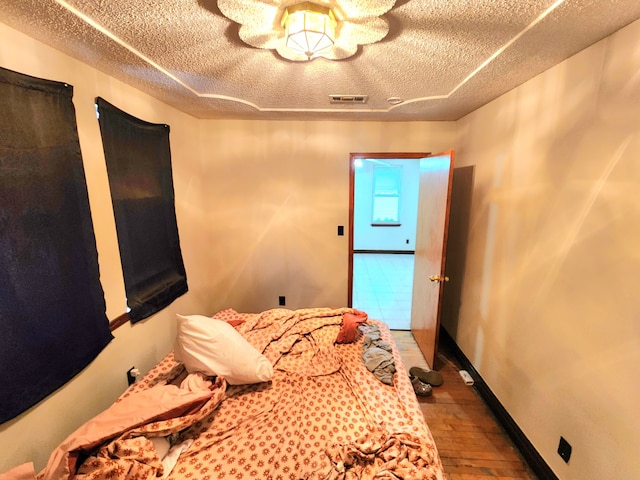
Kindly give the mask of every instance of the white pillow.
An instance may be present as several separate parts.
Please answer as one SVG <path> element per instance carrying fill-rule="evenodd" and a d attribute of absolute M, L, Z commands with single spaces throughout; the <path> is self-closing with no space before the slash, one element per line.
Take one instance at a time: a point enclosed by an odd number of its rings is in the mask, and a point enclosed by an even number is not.
<path fill-rule="evenodd" d="M 178 322 L 177 337 L 174 354 L 176 360 L 184 363 L 186 369 L 189 373 L 201 372 L 209 376 L 223 376 L 230 385 L 251 384 L 270 380 L 273 372 L 272 366 L 269 361 L 227 322 L 200 315 L 183 316 L 177 314 Z"/>

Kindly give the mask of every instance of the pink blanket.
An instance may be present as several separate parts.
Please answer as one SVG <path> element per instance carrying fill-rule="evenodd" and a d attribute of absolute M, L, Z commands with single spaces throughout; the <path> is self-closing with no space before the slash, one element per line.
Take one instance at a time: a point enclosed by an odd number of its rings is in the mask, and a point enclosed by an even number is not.
<path fill-rule="evenodd" d="M 86 423 L 65 439 L 51 455 L 45 469 L 37 475 L 39 480 L 65 480 L 73 478 L 108 478 L 114 480 L 153 478 L 163 473 L 161 463 L 150 437 L 165 437 L 185 429 L 209 414 L 217 407 L 225 392 L 226 383 L 221 380 L 209 388 L 191 391 L 172 385 L 159 385 L 123 397 L 109 408 Z"/>

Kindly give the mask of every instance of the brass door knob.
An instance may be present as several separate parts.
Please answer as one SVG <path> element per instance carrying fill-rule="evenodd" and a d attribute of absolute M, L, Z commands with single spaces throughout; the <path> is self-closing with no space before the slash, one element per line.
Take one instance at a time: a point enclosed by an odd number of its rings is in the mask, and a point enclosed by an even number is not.
<path fill-rule="evenodd" d="M 429 281 L 438 283 L 442 281 L 443 282 L 447 282 L 449 281 L 449 277 L 446 276 L 442 277 L 439 275 L 432 275 L 429 277 Z"/>

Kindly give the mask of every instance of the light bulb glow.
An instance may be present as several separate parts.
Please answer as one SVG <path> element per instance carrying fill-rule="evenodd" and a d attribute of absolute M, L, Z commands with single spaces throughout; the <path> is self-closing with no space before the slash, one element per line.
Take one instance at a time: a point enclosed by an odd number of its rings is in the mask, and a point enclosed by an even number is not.
<path fill-rule="evenodd" d="M 303 2 L 286 8 L 282 18 L 282 24 L 285 28 L 286 46 L 292 50 L 306 56 L 309 60 L 321 54 L 326 53 L 333 48 L 337 21 L 331 9 L 308 2 Z"/>

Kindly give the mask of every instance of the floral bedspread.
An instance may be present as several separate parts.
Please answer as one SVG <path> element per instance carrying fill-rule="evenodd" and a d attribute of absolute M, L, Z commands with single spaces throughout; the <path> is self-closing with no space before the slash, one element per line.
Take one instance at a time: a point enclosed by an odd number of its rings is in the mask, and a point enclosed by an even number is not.
<path fill-rule="evenodd" d="M 297 480 L 391 478 L 443 480 L 440 458 L 416 399 L 405 368 L 385 324 L 371 320 L 361 326 L 364 331 L 373 323 L 381 329 L 383 339 L 393 345 L 397 372 L 392 385 L 384 385 L 362 363 L 362 338 L 350 344 L 335 344 L 342 322 L 342 314 L 353 309 L 316 308 L 299 310 L 275 309 L 256 314 L 241 314 L 228 309 L 214 316 L 232 323 L 243 336 L 273 363 L 274 373 L 271 381 L 252 385 L 224 386 L 224 394 L 213 393 L 196 416 L 170 426 L 165 431 L 174 434 L 174 441 L 193 440 L 190 447 L 182 453 L 168 478 L 172 480 L 260 479 L 279 480 Z M 176 380 L 185 371 L 170 354 L 122 396 L 122 401 Z M 163 473 L 156 465 L 155 469 L 142 469 L 136 478 L 152 478 Z M 129 453 L 136 455 L 136 446 L 125 445 Z M 218 379 L 214 392 L 219 392 L 222 380 Z M 155 459 L 145 459 L 142 464 L 154 464 Z M 101 466 L 96 463 L 97 468 L 86 474 L 98 473 Z M 153 422 L 136 428 L 150 429 Z M 87 478 L 120 478 L 96 475 Z"/>

